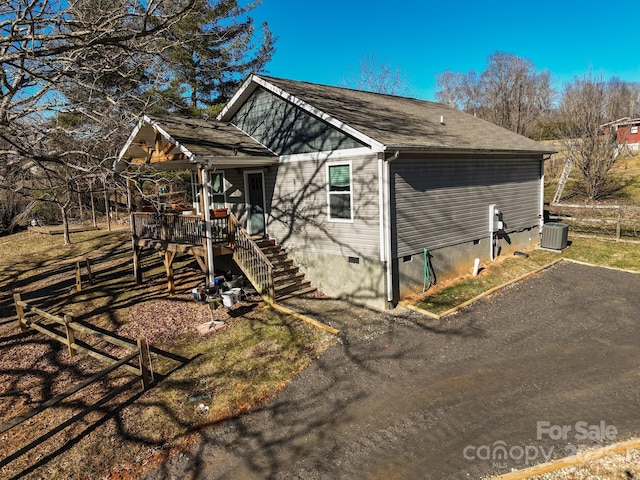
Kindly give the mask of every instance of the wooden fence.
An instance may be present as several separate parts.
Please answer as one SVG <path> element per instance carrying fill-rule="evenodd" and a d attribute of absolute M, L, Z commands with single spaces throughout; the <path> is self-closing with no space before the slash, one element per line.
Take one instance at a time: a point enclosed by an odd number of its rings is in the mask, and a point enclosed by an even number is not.
<path fill-rule="evenodd" d="M 149 388 L 153 381 L 149 349 L 145 339 L 141 338 L 136 342 L 125 340 L 74 321 L 70 315 L 57 316 L 32 306 L 21 300 L 20 294 L 15 294 L 14 299 L 18 320 L 21 330 L 25 331 L 31 329 L 38 331 L 58 341 L 67 346 L 69 354 L 72 358 L 77 352 L 83 352 L 110 365 L 106 368 L 88 378 L 66 391 L 48 400 L 38 407 L 15 418 L 9 422 L 0 426 L 0 434 L 19 425 L 32 417 L 92 384 L 102 379 L 107 375 L 118 368 L 122 368 L 140 379 L 143 389 Z M 87 344 L 76 340 L 76 333 L 86 334 L 130 351 L 129 355 L 119 359 L 101 352 Z M 138 363 L 137 367 L 128 363 L 137 359 Z M 64 326 L 64 333 L 55 327 Z M 129 387 L 135 383 L 128 382 Z M 35 314 L 28 317 L 27 313 Z"/>
<path fill-rule="evenodd" d="M 618 241 L 640 241 L 640 207 L 623 205 L 591 205 L 569 204 L 557 204 L 549 206 L 549 218 L 570 225 L 571 232 L 609 237 Z"/>
<path fill-rule="evenodd" d="M 76 289 L 79 293 L 83 287 L 83 278 L 91 287 L 95 282 L 96 272 L 93 268 L 95 265 L 106 260 L 114 260 L 120 258 L 129 258 L 130 252 L 125 250 L 124 252 L 114 253 L 93 257 L 79 258 L 75 263 L 75 275 Z M 83 267 L 86 268 L 86 275 L 83 275 Z"/>

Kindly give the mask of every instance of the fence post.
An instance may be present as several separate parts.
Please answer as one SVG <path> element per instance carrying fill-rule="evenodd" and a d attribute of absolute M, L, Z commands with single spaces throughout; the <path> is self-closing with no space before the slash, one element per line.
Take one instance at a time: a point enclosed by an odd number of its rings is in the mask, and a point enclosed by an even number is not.
<path fill-rule="evenodd" d="M 16 309 L 17 317 L 19 323 L 20 329 L 23 332 L 28 330 L 25 319 L 24 315 L 24 311 L 23 307 L 21 303 L 21 296 L 19 293 L 15 293 L 13 296 Z"/>
<path fill-rule="evenodd" d="M 168 283 L 168 291 L 170 295 L 175 295 L 175 282 L 174 277 L 173 262 L 177 253 L 166 250 L 164 254 L 164 262 L 166 270 Z"/>
<path fill-rule="evenodd" d="M 76 350 L 74 346 L 75 342 L 75 333 L 70 325 L 73 321 L 73 316 L 66 314 L 64 314 L 64 320 L 67 339 L 68 352 L 70 357 L 74 357 L 76 353 Z"/>
<path fill-rule="evenodd" d="M 149 351 L 145 338 L 140 338 L 137 340 L 137 344 L 139 352 L 139 364 L 141 373 L 142 385 L 144 390 L 148 389 L 151 385 L 152 382 L 150 370 Z"/>
<path fill-rule="evenodd" d="M 80 261 L 77 261 L 76 264 L 75 275 L 76 273 L 76 289 L 79 293 L 82 289 L 82 285 L 81 270 Z"/>
<path fill-rule="evenodd" d="M 93 285 L 93 277 L 91 269 L 91 262 L 89 257 L 87 257 L 86 260 L 86 265 L 88 273 L 88 280 L 90 285 Z"/>

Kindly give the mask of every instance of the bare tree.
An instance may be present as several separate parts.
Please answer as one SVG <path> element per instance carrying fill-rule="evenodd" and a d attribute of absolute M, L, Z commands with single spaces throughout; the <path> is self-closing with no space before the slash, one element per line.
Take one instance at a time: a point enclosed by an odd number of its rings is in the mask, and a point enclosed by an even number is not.
<path fill-rule="evenodd" d="M 626 82 L 617 77 L 613 77 L 606 82 L 606 105 L 605 110 L 607 119 L 611 121 L 626 117 L 636 117 L 640 112 L 640 84 L 631 82 Z"/>
<path fill-rule="evenodd" d="M 435 94 L 438 100 L 461 109 L 521 134 L 526 134 L 534 122 L 551 110 L 553 102 L 553 92 L 549 72 L 536 72 L 534 66 L 529 60 L 507 53 L 496 52 L 489 56 L 487 68 L 479 76 L 474 70 L 465 73 L 446 71 L 437 75 L 437 84 L 440 90 Z"/>
<path fill-rule="evenodd" d="M 63 221 L 72 194 L 77 188 L 76 178 L 86 174 L 101 163 L 96 156 L 96 138 L 108 143 L 109 138 L 90 136 L 95 127 L 78 128 L 89 120 L 103 125 L 102 133 L 111 129 L 118 118 L 114 113 L 114 107 L 120 106 L 133 85 L 145 78 L 144 59 L 164 47 L 157 41 L 191 10 L 193 0 L 175 3 L 171 12 L 164 9 L 161 1 L 118 0 L 100 3 L 89 0 L 6 0 L 0 4 L 0 121 L 0 150 L 3 160 L 0 171 L 0 188 L 18 193 L 28 198 L 55 203 L 63 212 Z M 72 123 L 55 120 L 62 114 L 77 118 Z M 76 120 L 79 115 L 87 117 L 82 121 Z M 70 240 L 66 231 L 65 242 Z"/>
<path fill-rule="evenodd" d="M 386 63 L 378 64 L 373 55 L 366 55 L 361 59 L 358 72 L 351 71 L 350 76 L 347 80 L 343 81 L 343 86 L 349 88 L 377 93 L 381 93 L 393 95 L 408 95 L 410 90 L 408 85 L 407 78 L 399 69 L 395 69 Z"/>
<path fill-rule="evenodd" d="M 464 74 L 448 70 L 447 70 L 438 74 L 436 80 L 436 84 L 439 90 L 435 94 L 437 101 L 457 109 L 462 109 L 462 106 L 466 97 L 464 93 Z"/>
<path fill-rule="evenodd" d="M 550 76 L 548 72 L 536 73 L 533 64 L 528 60 L 511 54 L 497 52 L 489 56 L 488 66 L 481 76 L 483 96 L 484 118 L 504 127 L 521 134 L 526 134 L 528 128 L 541 112 L 545 112 L 550 106 L 549 94 L 550 90 L 549 82 Z"/>
<path fill-rule="evenodd" d="M 594 200 L 610 193 L 612 187 L 609 174 L 615 163 L 617 145 L 614 136 L 605 133 L 600 126 L 606 122 L 607 91 L 606 84 L 602 79 L 597 79 L 590 74 L 565 85 L 560 106 L 560 110 L 563 121 L 563 127 L 568 134 L 565 143 L 568 154 L 572 157 L 581 174 L 583 189 L 588 198 Z"/>
<path fill-rule="evenodd" d="M 125 130 L 139 112 L 152 110 L 155 104 L 170 109 L 178 100 L 167 87 L 180 67 L 172 53 L 186 45 L 201 45 L 202 38 L 210 40 L 217 34 L 221 35 L 208 59 L 218 69 L 216 86 L 228 79 L 225 74 L 238 73 L 237 66 L 261 67 L 263 59 L 254 57 L 243 63 L 243 54 L 254 51 L 250 45 L 253 31 L 250 19 L 235 23 L 230 20 L 235 15 L 245 15 L 255 4 L 240 9 L 235 0 L 111 0 L 105 3 L 89 0 L 5 0 L 0 5 L 0 63 L 0 151 L 3 161 L 0 167 L 0 189 L 21 194 L 26 198 L 50 203 L 60 210 L 64 224 L 72 197 L 78 198 L 80 185 L 86 185 L 80 178 L 98 174 L 100 170 L 111 165 Z M 272 50 L 272 38 L 266 29 L 264 48 L 257 51 L 268 56 Z M 197 17 L 196 7 L 207 12 L 206 22 L 187 23 Z M 200 76 L 187 79 L 198 89 L 202 80 Z M 211 92 L 213 82 L 203 86 L 201 91 Z"/>

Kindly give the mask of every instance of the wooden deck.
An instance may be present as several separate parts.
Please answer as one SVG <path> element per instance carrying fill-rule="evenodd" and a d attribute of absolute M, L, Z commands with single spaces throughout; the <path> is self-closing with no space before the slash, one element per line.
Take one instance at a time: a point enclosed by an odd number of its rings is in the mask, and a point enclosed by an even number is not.
<path fill-rule="evenodd" d="M 163 253 L 168 282 L 168 290 L 170 294 L 175 294 L 173 263 L 177 254 L 186 254 L 193 255 L 203 272 L 207 273 L 206 261 L 205 231 L 204 222 L 201 217 L 192 215 L 162 214 L 137 212 L 131 215 L 131 224 L 134 270 L 137 283 L 142 283 L 140 256 L 144 249 L 153 249 Z M 214 256 L 233 254 L 232 241 L 232 232 L 229 225 L 228 217 L 212 218 L 212 235 Z"/>
<path fill-rule="evenodd" d="M 201 245 L 193 245 L 177 243 L 172 243 L 167 241 L 147 238 L 137 238 L 135 241 L 136 245 L 143 248 L 149 248 L 161 251 L 168 251 L 178 253 L 190 254 L 196 256 L 204 258 L 206 254 L 205 246 Z M 214 255 L 225 255 L 233 253 L 233 249 L 226 243 L 213 244 L 214 251 Z"/>
<path fill-rule="evenodd" d="M 230 255 L 252 285 L 271 302 L 310 292 L 315 290 L 305 276 L 275 241 L 249 235 L 238 223 L 237 219 L 232 215 L 223 217 L 215 217 L 211 219 L 211 229 L 214 256 Z M 133 213 L 131 219 L 134 271 L 137 283 L 142 283 L 140 259 L 142 249 L 153 249 L 162 252 L 167 275 L 169 294 L 175 294 L 173 263 L 177 254 L 186 254 L 193 255 L 204 273 L 208 274 L 205 229 L 205 223 L 201 217 L 186 215 L 143 213 Z"/>

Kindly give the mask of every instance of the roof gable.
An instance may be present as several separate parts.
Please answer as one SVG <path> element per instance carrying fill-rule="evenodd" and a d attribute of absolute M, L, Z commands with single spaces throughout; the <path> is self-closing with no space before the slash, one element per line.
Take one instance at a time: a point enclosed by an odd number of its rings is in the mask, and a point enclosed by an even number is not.
<path fill-rule="evenodd" d="M 342 130 L 319 118 L 303 108 L 262 87 L 257 87 L 230 119 L 231 123 L 271 150 L 280 155 L 307 153 L 322 151 L 330 151 L 371 146 L 347 134 Z"/>
<path fill-rule="evenodd" d="M 464 151 L 522 152 L 541 154 L 555 152 L 544 145 L 491 123 L 442 104 L 415 99 L 262 76 L 252 75 L 217 118 L 231 122 L 236 113 L 260 86 L 296 105 L 377 150 L 397 149 Z"/>
<path fill-rule="evenodd" d="M 227 123 L 212 120 L 171 116 L 163 116 L 152 119 L 144 114 L 133 131 L 114 164 L 114 169 L 124 168 L 126 164 L 143 164 L 152 163 L 165 168 L 188 167 L 190 163 L 215 161 L 219 164 L 223 158 L 227 162 L 250 165 L 256 162 L 265 162 L 274 163 L 277 158 L 272 152 L 234 126 Z"/>

